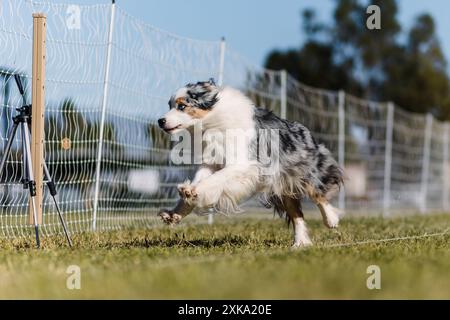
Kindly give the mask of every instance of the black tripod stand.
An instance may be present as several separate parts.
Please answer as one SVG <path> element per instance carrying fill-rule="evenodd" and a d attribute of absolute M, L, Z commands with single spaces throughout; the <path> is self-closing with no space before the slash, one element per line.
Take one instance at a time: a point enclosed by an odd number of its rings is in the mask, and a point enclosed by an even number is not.
<path fill-rule="evenodd" d="M 20 125 L 22 138 L 22 155 L 23 177 L 22 182 L 24 189 L 29 189 L 33 214 L 33 218 L 37 247 L 40 248 L 39 228 L 37 216 L 37 212 L 35 199 L 36 193 L 36 183 L 34 179 L 31 154 L 30 134 L 31 116 L 31 105 L 26 105 L 26 99 L 20 77 L 16 74 L 14 77 L 23 101 L 22 107 L 15 109 L 20 113 L 13 118 L 13 126 L 10 131 L 0 166 L 0 174 L 2 173 L 18 128 Z M 52 197 L 69 246 L 72 247 L 72 242 L 69 235 L 66 224 L 62 215 L 58 204 L 56 200 L 57 193 L 55 185 L 52 180 L 44 159 L 43 165 L 46 184 Z"/>

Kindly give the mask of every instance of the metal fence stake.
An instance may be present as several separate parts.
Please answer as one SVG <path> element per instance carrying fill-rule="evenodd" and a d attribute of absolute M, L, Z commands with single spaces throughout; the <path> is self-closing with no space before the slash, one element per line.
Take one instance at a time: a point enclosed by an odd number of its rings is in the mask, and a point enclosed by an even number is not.
<path fill-rule="evenodd" d="M 431 137 L 433 121 L 433 116 L 430 114 L 426 114 L 426 123 L 424 135 L 424 142 L 423 157 L 422 166 L 421 189 L 421 200 L 420 209 L 421 213 L 425 213 L 427 210 L 427 204 L 428 182 L 429 173 L 430 157 L 430 153 Z"/>
<path fill-rule="evenodd" d="M 221 86 L 223 85 L 224 73 L 225 56 L 226 46 L 225 37 L 221 37 L 220 48 L 219 66 L 218 81 L 218 85 Z M 210 225 L 214 223 L 214 217 L 212 213 L 208 213 L 208 224 L 210 224 Z"/>
<path fill-rule="evenodd" d="M 97 225 L 97 217 L 99 197 L 100 185 L 101 164 L 102 156 L 103 140 L 105 119 L 106 115 L 106 108 L 108 99 L 109 79 L 111 56 L 111 52 L 113 35 L 115 14 L 115 1 L 113 0 L 111 6 L 110 26 L 109 27 L 108 41 L 106 59 L 105 73 L 104 82 L 102 106 L 101 118 L 100 122 L 98 150 L 96 164 L 95 187 L 94 202 L 93 219 L 92 224 L 92 228 L 95 232 Z"/>
<path fill-rule="evenodd" d="M 391 182 L 392 160 L 392 149 L 393 131 L 394 109 L 394 105 L 391 101 L 387 105 L 386 133 L 385 142 L 385 158 L 384 179 L 383 202 L 383 216 L 390 216 L 391 198 Z"/>

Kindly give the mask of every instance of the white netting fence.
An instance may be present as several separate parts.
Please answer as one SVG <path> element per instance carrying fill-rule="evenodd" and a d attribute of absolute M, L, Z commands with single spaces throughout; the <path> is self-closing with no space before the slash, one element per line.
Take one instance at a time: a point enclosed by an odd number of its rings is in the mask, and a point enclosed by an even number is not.
<path fill-rule="evenodd" d="M 346 191 L 339 197 L 339 205 L 365 212 L 389 212 L 395 209 L 410 210 L 448 209 L 448 125 L 422 115 L 413 115 L 389 104 L 366 101 L 341 93 L 313 88 L 303 85 L 284 72 L 266 70 L 256 66 L 220 41 L 202 41 L 185 38 L 160 30 L 133 17 L 114 5 L 84 5 L 57 4 L 27 0 L 2 0 L 0 4 L 0 121 L 1 149 L 5 146 L 15 110 L 21 102 L 12 74 L 20 73 L 30 101 L 32 46 L 32 12 L 44 12 L 47 17 L 47 60 L 45 146 L 46 160 L 59 192 L 59 201 L 72 232 L 113 229 L 128 225 L 154 225 L 159 208 L 173 205 L 178 196 L 175 186 L 193 174 L 195 167 L 172 165 L 169 160 L 170 140 L 157 126 L 156 120 L 166 112 L 168 99 L 175 89 L 187 83 L 212 78 L 245 91 L 257 105 L 270 109 L 280 116 L 301 122 L 311 129 L 316 139 L 327 146 L 347 171 Z M 0 235 L 10 237 L 25 235 L 28 231 L 28 194 L 22 188 L 21 150 L 17 140 L 0 179 Z M 53 234 L 61 231 L 54 207 L 47 194 L 44 201 L 44 233 Z"/>

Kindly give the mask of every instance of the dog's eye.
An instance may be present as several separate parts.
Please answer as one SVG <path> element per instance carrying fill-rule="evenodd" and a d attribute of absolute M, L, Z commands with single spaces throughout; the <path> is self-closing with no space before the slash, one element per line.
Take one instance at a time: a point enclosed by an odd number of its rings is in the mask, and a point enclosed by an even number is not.
<path fill-rule="evenodd" d="M 186 106 L 182 104 L 178 104 L 177 107 L 178 110 L 183 111 L 184 110 Z"/>

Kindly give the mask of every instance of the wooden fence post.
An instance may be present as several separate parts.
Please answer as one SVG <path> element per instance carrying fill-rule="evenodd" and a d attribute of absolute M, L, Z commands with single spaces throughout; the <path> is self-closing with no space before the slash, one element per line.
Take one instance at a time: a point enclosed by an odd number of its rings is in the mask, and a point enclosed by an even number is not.
<path fill-rule="evenodd" d="M 44 115 L 45 93 L 45 64 L 46 52 L 45 48 L 46 36 L 46 16 L 42 13 L 33 13 L 33 48 L 32 71 L 32 114 L 31 137 L 31 157 L 33 165 L 33 172 L 36 185 L 36 195 L 35 200 L 38 220 L 38 224 L 42 224 L 43 188 L 43 170 L 44 148 Z M 32 207 L 30 203 L 29 218 L 30 225 L 34 223 Z"/>

